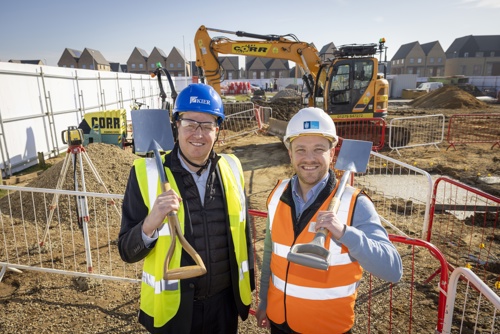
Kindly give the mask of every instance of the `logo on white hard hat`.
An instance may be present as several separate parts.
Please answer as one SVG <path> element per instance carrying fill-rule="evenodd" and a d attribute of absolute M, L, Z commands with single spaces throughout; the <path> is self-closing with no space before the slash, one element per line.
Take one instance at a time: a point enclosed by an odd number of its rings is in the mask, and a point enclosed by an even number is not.
<path fill-rule="evenodd" d="M 303 126 L 304 129 L 319 129 L 319 122 L 317 121 L 304 121 Z"/>
<path fill-rule="evenodd" d="M 193 103 L 201 104 L 210 105 L 210 100 L 202 99 L 201 99 L 196 96 L 191 96 L 190 99 L 190 104 Z"/>

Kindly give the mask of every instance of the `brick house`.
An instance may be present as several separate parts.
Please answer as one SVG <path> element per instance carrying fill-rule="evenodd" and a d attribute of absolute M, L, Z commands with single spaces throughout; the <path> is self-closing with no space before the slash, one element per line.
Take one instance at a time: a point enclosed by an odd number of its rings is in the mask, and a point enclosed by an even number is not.
<path fill-rule="evenodd" d="M 74 49 L 66 48 L 65 48 L 58 62 L 58 66 L 61 67 L 74 68 L 78 68 L 78 62 L 82 53 L 82 51 Z"/>
<path fill-rule="evenodd" d="M 391 67 L 390 74 L 415 74 L 419 77 L 434 76 L 438 76 L 444 74 L 446 56 L 443 49 L 438 41 L 427 43 L 422 45 L 417 41 L 402 45 L 391 59 Z"/>
<path fill-rule="evenodd" d="M 130 73 L 148 74 L 147 61 L 149 57 L 148 53 L 144 50 L 140 48 L 136 47 L 135 47 L 133 51 L 127 61 L 127 71 Z"/>
<path fill-rule="evenodd" d="M 476 36 L 470 35 L 455 39 L 446 52 L 446 65 L 444 75 L 449 76 L 454 75 L 477 76 L 500 76 L 500 35 L 496 35 Z"/>

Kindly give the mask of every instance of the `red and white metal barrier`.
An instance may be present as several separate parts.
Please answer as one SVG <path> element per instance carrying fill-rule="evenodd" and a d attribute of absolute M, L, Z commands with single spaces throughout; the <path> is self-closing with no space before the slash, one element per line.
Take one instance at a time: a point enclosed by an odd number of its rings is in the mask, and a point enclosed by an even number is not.
<path fill-rule="evenodd" d="M 338 136 L 344 139 L 351 139 L 369 141 L 373 143 L 372 150 L 374 151 L 378 151 L 382 149 L 384 145 L 386 126 L 385 120 L 381 118 L 369 118 L 363 119 L 359 118 L 353 119 L 337 119 L 333 118 Z M 340 148 L 341 142 L 339 144 L 338 150 Z"/>
<path fill-rule="evenodd" d="M 452 115 L 449 121 L 448 126 L 447 142 L 449 143 L 447 150 L 451 147 L 456 148 L 455 145 L 462 145 L 474 143 L 492 143 L 491 149 L 496 146 L 500 147 L 500 129 L 498 125 L 500 122 L 500 114 L 458 114 L 456 115 Z"/>
<path fill-rule="evenodd" d="M 500 241 L 499 237 L 500 219 L 500 198 L 491 195 L 480 190 L 446 177 L 442 177 L 435 180 L 432 198 L 427 235 L 427 240 L 438 247 L 445 254 L 450 268 L 461 267 L 470 268 L 490 286 L 494 288 L 500 280 Z"/>

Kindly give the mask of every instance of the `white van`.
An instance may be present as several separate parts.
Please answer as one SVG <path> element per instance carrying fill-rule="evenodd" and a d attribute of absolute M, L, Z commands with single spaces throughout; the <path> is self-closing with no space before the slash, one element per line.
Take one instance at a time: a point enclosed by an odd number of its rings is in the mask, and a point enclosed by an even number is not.
<path fill-rule="evenodd" d="M 416 90 L 430 92 L 432 91 L 440 88 L 443 87 L 443 83 L 439 82 L 423 82 L 425 83 L 421 83 L 416 89 Z"/>

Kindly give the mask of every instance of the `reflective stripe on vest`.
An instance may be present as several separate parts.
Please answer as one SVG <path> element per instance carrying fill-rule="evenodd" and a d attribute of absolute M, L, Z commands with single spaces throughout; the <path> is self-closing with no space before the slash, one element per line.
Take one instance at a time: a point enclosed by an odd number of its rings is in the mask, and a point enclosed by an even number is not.
<path fill-rule="evenodd" d="M 269 226 L 270 231 L 272 231 L 272 225 L 276 211 L 277 206 L 279 202 L 281 195 L 283 192 L 286 188 L 286 186 L 290 183 L 290 179 L 286 179 L 286 180 L 279 181 L 278 185 L 275 188 L 273 195 L 270 200 L 270 202 L 268 205 L 268 218 L 270 223 Z M 279 193 L 280 195 L 278 196 L 274 196 L 274 193 Z"/>
<path fill-rule="evenodd" d="M 286 321 L 294 331 L 302 333 L 324 332 L 333 333 L 343 333 L 352 327 L 354 319 L 354 305 L 358 283 L 362 275 L 362 267 L 350 257 L 347 248 L 334 240 L 329 234 L 324 245 L 330 252 L 329 264 L 330 268 L 325 271 L 314 269 L 288 261 L 287 256 L 293 244 L 305 244 L 312 241 L 316 233 L 314 228 L 317 215 L 317 211 L 299 236 L 295 238 L 292 225 L 292 208 L 279 200 L 284 190 L 281 182 L 276 186 L 268 200 L 268 212 L 274 211 L 272 234 L 271 276 L 268 293 L 268 301 L 267 316 L 273 321 L 279 324 Z M 341 198 L 337 216 L 342 223 L 350 225 L 354 206 L 359 190 L 347 186 Z M 335 192 L 334 190 L 318 211 L 325 211 Z"/>
<path fill-rule="evenodd" d="M 154 318 L 154 327 L 162 327 L 177 313 L 180 303 L 180 287 L 179 280 L 164 281 L 163 276 L 163 268 L 165 257 L 172 241 L 166 217 L 164 223 L 159 230 L 159 237 L 153 249 L 146 257 L 144 261 L 141 291 L 140 307 L 143 312 Z M 229 215 L 230 229 L 234 245 L 239 271 L 239 284 L 240 298 L 245 305 L 249 305 L 251 301 L 251 294 L 245 231 L 246 221 L 246 208 L 244 198 L 244 179 L 242 170 L 238 160 L 232 155 L 225 155 L 219 160 L 218 164 L 225 192 L 226 205 Z M 149 213 L 152 208 L 156 199 L 161 191 L 160 179 L 154 158 L 144 158 L 133 161 L 140 190 Z M 178 239 L 170 265 L 171 268 L 180 268 L 182 248 Z M 165 168 L 165 172 L 170 185 L 176 193 L 180 194 L 177 184 L 169 168 Z M 182 232 L 184 233 L 184 206 L 182 201 L 177 214 Z M 165 155 L 161 158 L 164 162 Z"/>
<path fill-rule="evenodd" d="M 239 285 L 240 299 L 244 305 L 250 305 L 251 301 L 251 297 L 250 276 L 248 258 L 248 252 L 246 240 L 246 207 L 243 170 L 239 161 L 233 154 L 221 154 L 221 158 L 218 163 L 219 168 L 223 181 L 227 204 L 227 209 L 229 216 L 230 226 L 234 247 L 236 259 L 238 265 L 239 279 Z"/>

